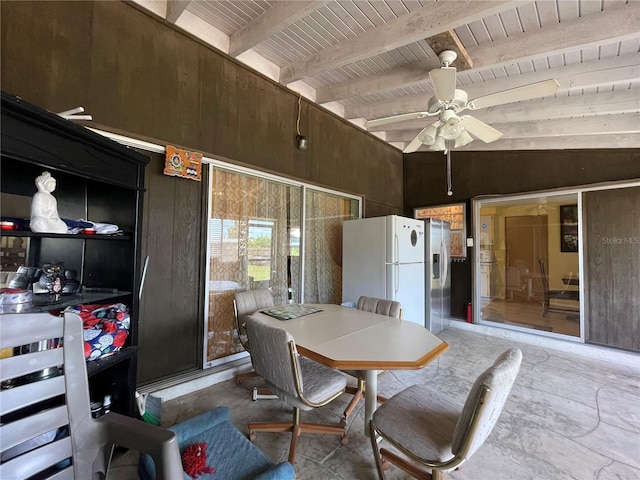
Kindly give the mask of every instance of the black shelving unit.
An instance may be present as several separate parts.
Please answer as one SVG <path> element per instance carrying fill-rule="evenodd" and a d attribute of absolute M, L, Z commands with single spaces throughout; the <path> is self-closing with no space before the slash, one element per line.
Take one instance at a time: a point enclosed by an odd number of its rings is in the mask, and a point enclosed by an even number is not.
<path fill-rule="evenodd" d="M 73 294 L 63 294 L 56 300 L 47 294 L 34 295 L 30 312 L 59 311 L 70 305 L 124 303 L 129 307 L 131 326 L 126 346 L 118 352 L 87 363 L 91 400 L 101 400 L 107 394 L 112 396 L 112 410 L 134 417 L 138 342 L 138 295 L 141 277 L 140 247 L 142 206 L 145 168 L 149 160 L 147 156 L 2 91 L 1 130 L 1 185 L 0 212 L 4 216 L 28 219 L 30 214 L 30 200 L 36 191 L 35 178 L 47 169 L 56 178 L 57 186 L 53 193 L 58 203 L 60 217 L 76 220 L 82 219 L 118 225 L 123 233 L 112 235 L 90 234 L 43 234 L 25 230 L 1 231 L 2 236 L 21 238 L 26 244 L 25 266 L 40 266 L 44 263 L 62 263 L 66 269 L 75 270 L 82 289 Z"/>

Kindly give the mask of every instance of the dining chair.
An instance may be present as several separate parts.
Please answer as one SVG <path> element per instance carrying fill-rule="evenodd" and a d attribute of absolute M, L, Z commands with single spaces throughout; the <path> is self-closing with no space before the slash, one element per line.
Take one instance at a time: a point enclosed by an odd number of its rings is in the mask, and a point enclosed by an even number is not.
<path fill-rule="evenodd" d="M 365 296 L 360 296 L 357 302 L 356 309 L 387 316 L 394 318 L 401 318 L 402 311 L 400 302 L 395 301 Z M 343 372 L 356 378 L 357 382 L 357 387 L 347 386 L 346 393 L 352 394 L 353 397 L 345 409 L 341 421 L 343 425 L 346 425 L 349 416 L 363 398 L 365 387 L 365 371 L 361 370 L 344 370 Z M 383 402 L 387 399 L 381 396 L 376 396 L 379 403 Z M 378 374 L 385 373 L 384 371 Z"/>
<path fill-rule="evenodd" d="M 250 347 L 246 332 L 246 317 L 251 314 L 261 309 L 268 308 L 274 306 L 274 301 L 271 291 L 267 289 L 258 289 L 239 292 L 235 293 L 233 302 L 234 310 L 235 324 L 239 339 L 242 345 L 247 352 L 251 353 Z M 253 401 L 260 399 L 272 399 L 279 398 L 266 389 L 262 388 L 254 387 L 252 394 Z M 237 374 L 235 378 L 237 383 L 240 384 L 247 378 L 258 376 L 254 370 Z"/>
<path fill-rule="evenodd" d="M 462 407 L 437 389 L 421 385 L 413 385 L 390 398 L 377 409 L 369 426 L 371 442 L 379 478 L 385 480 L 385 470 L 394 464 L 415 478 L 426 480 L 442 480 L 449 471 L 459 467 L 474 454 L 490 434 L 502 411 L 520 369 L 522 354 L 518 348 L 512 348 L 501 354 L 492 365 L 479 376 L 473 385 Z M 379 449 L 378 436 L 392 445 L 399 453 L 383 448 Z"/>
<path fill-rule="evenodd" d="M 172 480 L 184 477 L 176 433 L 112 411 L 94 419 L 90 407 L 90 396 L 85 356 L 82 319 L 77 314 L 66 312 L 63 318 L 44 313 L 16 313 L 0 315 L 0 350 L 0 379 L 2 386 L 0 397 L 0 458 L 0 479 L 86 479 L 105 478 L 114 445 L 146 453 L 152 457 L 156 468 L 155 478 Z"/>
<path fill-rule="evenodd" d="M 569 306 L 565 307 L 556 305 L 551 305 L 551 300 L 567 300 L 577 302 L 579 302 L 579 292 L 574 290 L 568 290 L 567 288 L 560 290 L 550 289 L 544 261 L 539 260 L 540 272 L 540 277 L 542 282 L 544 299 L 543 302 L 543 316 L 546 316 L 549 311 L 560 312 L 578 312 L 579 308 Z"/>
<path fill-rule="evenodd" d="M 246 322 L 248 337 L 252 347 L 251 357 L 255 371 L 265 379 L 270 390 L 275 393 L 288 405 L 293 406 L 293 420 L 288 422 L 250 422 L 248 426 L 250 440 L 255 441 L 255 432 L 291 432 L 291 438 L 288 461 L 294 463 L 298 438 L 302 433 L 329 434 L 340 435 L 342 444 L 347 444 L 346 429 L 343 425 L 302 423 L 301 418 L 301 411 L 307 411 L 324 406 L 339 397 L 344 392 L 347 382 L 346 377 L 341 372 L 299 355 L 293 338 L 286 330 L 270 325 L 259 319 L 249 317 Z"/>

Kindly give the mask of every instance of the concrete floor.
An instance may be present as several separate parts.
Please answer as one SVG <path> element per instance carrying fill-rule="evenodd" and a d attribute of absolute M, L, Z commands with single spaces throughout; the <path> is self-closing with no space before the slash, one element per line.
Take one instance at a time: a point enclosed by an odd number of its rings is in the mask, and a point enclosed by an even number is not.
<path fill-rule="evenodd" d="M 389 396 L 414 383 L 427 384 L 463 403 L 472 382 L 505 349 L 515 346 L 523 351 L 522 366 L 510 397 L 496 427 L 485 443 L 461 470 L 450 473 L 448 480 L 508 479 L 555 480 L 640 480 L 640 356 L 621 353 L 620 359 L 609 349 L 596 350 L 577 344 L 566 350 L 507 338 L 479 333 L 462 328 L 450 328 L 439 335 L 450 345 L 449 350 L 426 368 L 416 371 L 392 371 L 379 378 L 380 393 Z M 297 479 L 375 479 L 376 473 L 369 440 L 363 433 L 363 402 L 350 420 L 347 446 L 341 445 L 337 437 L 329 435 L 304 435 L 300 437 L 295 467 Z M 163 403 L 161 412 L 163 425 L 167 426 L 218 405 L 227 405 L 231 410 L 233 424 L 246 433 L 248 420 L 289 420 L 291 412 L 281 400 L 251 400 L 251 387 L 260 384 L 260 379 L 252 379 L 239 386 L 231 379 Z M 290 434 L 258 433 L 256 443 L 276 462 L 287 458 Z M 350 398 L 345 394 L 325 408 L 303 413 L 303 421 L 338 422 Z M 136 453 L 128 452 L 116 459 L 110 478 L 121 480 L 137 478 L 135 473 Z M 393 466 L 387 476 L 393 480 L 410 478 Z"/>

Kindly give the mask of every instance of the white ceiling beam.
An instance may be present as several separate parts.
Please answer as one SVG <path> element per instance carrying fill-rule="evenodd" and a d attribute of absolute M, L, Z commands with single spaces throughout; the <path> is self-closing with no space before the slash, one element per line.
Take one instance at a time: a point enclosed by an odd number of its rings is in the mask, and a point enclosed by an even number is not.
<path fill-rule="evenodd" d="M 524 60 L 561 53 L 574 49 L 579 46 L 584 47 L 605 43 L 617 42 L 627 39 L 640 37 L 640 2 L 633 1 L 628 4 L 610 8 L 603 12 L 594 13 L 574 20 L 557 23 L 534 32 L 528 31 L 513 34 L 506 38 L 497 40 L 483 46 L 467 47 L 469 54 L 473 59 L 475 68 L 490 66 L 494 67 L 510 63 L 515 59 Z"/>
<path fill-rule="evenodd" d="M 560 85 L 559 92 L 571 90 L 637 82 L 640 77 L 640 53 L 627 55 L 560 67 L 492 80 L 481 83 L 460 86 L 468 93 L 470 99 L 552 78 L 556 79 Z M 360 117 L 370 119 L 411 112 L 420 111 L 426 109 L 430 95 L 408 95 L 390 100 L 364 104 L 346 105 L 344 115 L 348 118 L 356 118 Z"/>
<path fill-rule="evenodd" d="M 323 71 L 333 69 L 374 56 L 455 28 L 461 25 L 479 20 L 486 16 L 495 14 L 525 3 L 509 1 L 451 0 L 447 1 L 430 2 L 425 7 L 407 14 L 378 27 L 362 33 L 351 39 L 342 42 L 282 68 L 280 82 L 286 84 Z"/>
<path fill-rule="evenodd" d="M 525 116 L 528 121 L 541 121 L 553 119 L 640 112 L 640 89 L 626 90 L 547 98 L 541 100 L 503 105 L 475 111 L 463 111 L 461 115 L 469 114 L 480 120 L 491 125 L 499 123 L 520 122 Z M 436 116 L 427 118 L 387 124 L 369 128 L 368 131 L 373 132 L 416 129 L 416 133 L 430 123 L 436 120 Z"/>
<path fill-rule="evenodd" d="M 571 137 L 548 137 L 501 139 L 489 144 L 479 141 L 475 141 L 462 148 L 452 150 L 452 161 L 455 161 L 455 151 L 501 151 L 546 150 L 587 149 L 605 149 L 640 148 L 640 134 L 608 134 L 591 136 Z M 419 151 L 428 151 L 428 148 L 423 146 Z"/>
<path fill-rule="evenodd" d="M 610 8 L 604 13 L 591 14 L 573 21 L 560 23 L 531 32 L 512 35 L 504 39 L 473 47 L 467 49 L 474 62 L 474 68 L 463 73 L 470 73 L 485 70 L 487 67 L 544 57 L 550 54 L 561 53 L 577 46 L 586 46 L 596 43 L 619 41 L 629 37 L 634 38 L 640 36 L 640 31 L 637 26 L 640 18 L 638 2 L 617 8 Z M 318 90 L 319 102 L 325 102 L 341 100 L 355 96 L 369 94 L 391 89 L 404 87 L 423 82 L 428 82 L 428 71 L 439 66 L 439 61 L 434 60 L 428 64 L 410 65 L 375 75 L 371 75 L 366 79 L 359 79 L 323 88 Z"/>
<path fill-rule="evenodd" d="M 236 32 L 230 38 L 230 42 L 229 55 L 235 57 L 282 31 L 306 16 L 316 11 L 323 6 L 327 2 L 319 1 L 282 1 L 280 2 L 275 2 L 272 7 L 267 10 L 253 21 L 247 24 Z"/>
<path fill-rule="evenodd" d="M 554 137 L 584 137 L 602 135 L 640 134 L 640 113 L 634 113 L 578 118 L 569 120 L 563 119 L 555 119 L 542 122 L 530 121 L 507 124 L 497 124 L 491 125 L 504 134 L 501 140 L 517 138 Z M 411 141 L 417 134 L 419 130 L 412 130 L 408 131 L 386 131 L 386 137 L 387 141 L 406 142 Z M 485 143 L 477 139 L 473 142 Z M 576 143 L 580 143 L 580 139 L 576 139 Z"/>
<path fill-rule="evenodd" d="M 426 64 L 411 64 L 404 67 L 395 68 L 391 70 L 377 74 L 370 75 L 347 82 L 317 89 L 318 103 L 343 100 L 349 98 L 412 85 L 420 83 L 427 82 L 429 78 L 428 74 L 431 69 L 440 67 L 440 60 L 436 58 L 430 61 Z"/>
<path fill-rule="evenodd" d="M 192 0 L 168 0 L 167 5 L 166 20 L 171 23 L 175 24 L 183 13 L 185 12 Z"/>

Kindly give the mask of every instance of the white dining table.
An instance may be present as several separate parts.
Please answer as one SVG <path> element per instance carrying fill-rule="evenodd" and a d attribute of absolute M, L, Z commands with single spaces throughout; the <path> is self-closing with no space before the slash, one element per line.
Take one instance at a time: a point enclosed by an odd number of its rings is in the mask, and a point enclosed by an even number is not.
<path fill-rule="evenodd" d="M 319 309 L 319 311 L 294 318 L 283 320 L 259 311 L 251 315 L 274 326 L 284 329 L 290 333 L 294 339 L 299 353 L 327 366 L 342 370 L 364 370 L 366 375 L 365 404 L 365 434 L 368 434 L 368 425 L 377 406 L 377 375 L 380 370 L 421 369 L 447 350 L 448 344 L 419 324 L 342 306 L 330 304 L 305 304 L 312 309 Z M 300 305 L 289 307 L 293 310 L 300 310 Z M 287 306 L 277 307 L 286 311 Z"/>

